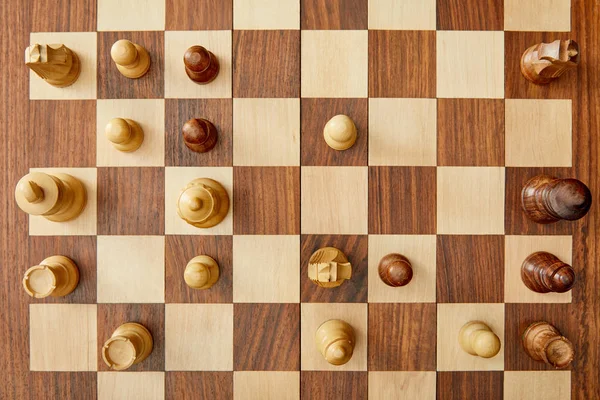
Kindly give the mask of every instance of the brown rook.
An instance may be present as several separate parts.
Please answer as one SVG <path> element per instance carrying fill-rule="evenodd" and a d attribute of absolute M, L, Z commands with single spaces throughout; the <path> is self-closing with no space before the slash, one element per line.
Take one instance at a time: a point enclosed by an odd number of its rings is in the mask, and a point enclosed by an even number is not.
<path fill-rule="evenodd" d="M 565 368 L 570 364 L 574 357 L 574 352 L 572 344 L 567 338 L 563 337 L 555 327 L 546 322 L 535 322 L 528 327 L 523 334 L 522 340 L 524 348 L 527 354 L 534 360 L 543 362 L 556 368 Z"/>

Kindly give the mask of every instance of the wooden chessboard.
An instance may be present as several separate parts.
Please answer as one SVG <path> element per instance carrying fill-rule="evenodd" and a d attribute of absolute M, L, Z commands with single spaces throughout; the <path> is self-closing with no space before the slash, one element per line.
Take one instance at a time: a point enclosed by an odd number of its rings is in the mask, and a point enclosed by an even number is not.
<path fill-rule="evenodd" d="M 0 7 L 3 40 L 0 115 L 4 137 L 0 158 L 3 173 L 0 252 L 5 266 L 1 270 L 0 363 L 4 381 L 0 389 L 1 399 L 464 399 L 600 399 L 600 273 L 598 205 L 581 221 L 543 226 L 528 221 L 520 208 L 519 193 L 526 180 L 539 173 L 582 179 L 596 196 L 600 194 L 599 163 L 600 139 L 600 9 L 594 0 L 131 0 L 46 0 L 23 2 L 9 0 Z M 23 214 L 13 201 L 14 186 L 20 177 L 33 169 L 68 172 L 84 181 L 90 198 L 85 212 L 74 222 L 57 224 Z M 233 204 L 229 216 L 217 227 L 199 231 L 176 216 L 175 199 L 182 187 L 197 176 L 218 179 L 227 189 Z M 528 46 L 557 39 L 574 38 L 582 48 L 581 65 L 547 87 L 534 86 L 520 75 L 519 58 Z M 74 258 L 81 270 L 81 281 L 76 291 L 64 298 L 30 299 L 20 285 L 25 269 L 56 253 Z M 81 57 L 82 71 L 75 85 L 60 90 L 44 83 L 24 66 L 23 50 L 31 43 L 64 43 Z M 535 250 L 549 250 L 574 266 L 578 280 L 572 291 L 562 295 L 534 295 L 518 279 L 522 259 Z M 142 322 L 153 333 L 155 348 L 149 358 L 125 372 L 109 372 L 100 355 L 100 347 L 118 325 L 128 321 Z M 554 371 L 524 354 L 520 336 L 527 324 L 539 319 L 552 323 L 575 344 L 576 358 L 568 370 Z M 358 332 L 352 361 L 338 368 L 325 363 L 313 341 L 316 326 L 330 318 L 346 319 Z M 307 260 L 322 245 L 343 249 L 353 266 L 353 278 L 334 290 L 319 288 L 307 278 Z M 473 358 L 458 349 L 459 326 L 471 319 L 484 319 L 501 338 L 502 351 L 492 359 Z M 135 81 L 121 76 L 110 59 L 110 45 L 124 37 L 146 47 L 153 62 L 147 75 Z M 119 116 L 138 120 L 147 135 L 140 151 L 130 154 L 116 153 L 102 134 L 107 120 Z M 207 86 L 196 85 L 185 76 L 182 59 L 185 48 L 200 43 L 218 56 L 222 68 L 217 79 Z M 180 128 L 187 119 L 203 117 L 213 121 L 221 135 L 214 151 L 194 154 L 183 145 Z M 222 268 L 220 280 L 208 291 L 191 291 L 181 278 L 187 261 L 200 253 L 214 257 Z M 416 275 L 407 287 L 392 289 L 380 282 L 375 269 L 381 257 L 390 252 L 402 253 L 412 261 Z M 339 153 L 326 146 L 321 133 L 326 120 L 339 113 L 350 115 L 358 127 L 358 140 L 351 149 Z"/>

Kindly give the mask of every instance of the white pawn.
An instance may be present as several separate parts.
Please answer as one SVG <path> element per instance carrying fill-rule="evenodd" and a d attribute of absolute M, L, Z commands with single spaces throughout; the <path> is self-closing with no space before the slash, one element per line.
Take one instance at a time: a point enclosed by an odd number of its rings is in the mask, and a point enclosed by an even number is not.
<path fill-rule="evenodd" d="M 119 40 L 114 43 L 111 49 L 111 56 L 121 74 L 128 78 L 139 78 L 147 72 L 150 66 L 150 58 L 146 49 L 139 45 L 126 40 Z"/>
<path fill-rule="evenodd" d="M 340 114 L 335 116 L 328 121 L 325 126 L 323 132 L 324 138 L 327 144 L 332 148 L 336 150 L 345 150 L 353 146 L 357 137 L 357 132 L 355 124 L 348 116 Z"/>
<path fill-rule="evenodd" d="M 485 323 L 478 321 L 472 321 L 465 324 L 461 329 L 459 333 L 459 342 L 463 350 L 469 354 L 485 358 L 490 358 L 495 356 L 500 351 L 501 345 L 500 340 Z"/>
<path fill-rule="evenodd" d="M 112 118 L 106 126 L 105 133 L 107 138 L 117 150 L 124 152 L 132 152 L 138 149 L 141 145 L 144 139 L 144 134 L 142 128 L 134 121 L 130 119 L 116 118 Z"/>

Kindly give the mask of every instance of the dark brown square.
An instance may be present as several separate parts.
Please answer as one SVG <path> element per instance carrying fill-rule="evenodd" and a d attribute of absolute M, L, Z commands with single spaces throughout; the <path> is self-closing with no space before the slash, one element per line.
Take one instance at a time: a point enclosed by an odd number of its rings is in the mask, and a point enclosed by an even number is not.
<path fill-rule="evenodd" d="M 333 166 L 363 166 L 368 164 L 368 99 L 353 99 L 331 98 L 327 99 L 303 98 L 301 102 L 301 165 L 318 166 L 322 165 Z M 338 151 L 329 147 L 325 141 L 323 135 L 324 126 L 334 115 L 343 114 L 351 118 L 356 126 L 358 132 L 356 141 L 352 147 L 344 151 Z"/>
<path fill-rule="evenodd" d="M 370 30 L 369 35 L 369 97 L 420 98 L 436 98 L 436 31 L 400 31 Z"/>
<path fill-rule="evenodd" d="M 301 266 L 300 270 L 301 290 L 301 302 L 327 303 L 367 303 L 368 271 L 368 235 L 301 235 Z M 337 288 L 325 288 L 318 286 L 308 278 L 308 262 L 313 253 L 323 247 L 334 247 L 342 251 L 347 257 L 352 266 L 352 278 L 345 281 Z"/>
<path fill-rule="evenodd" d="M 165 397 L 166 400 L 203 400 L 207 399 L 214 400 L 231 400 L 233 397 L 233 372 L 166 372 Z"/>
<path fill-rule="evenodd" d="M 233 155 L 232 118 L 232 99 L 166 99 L 165 104 L 165 162 L 167 166 L 231 166 Z M 205 153 L 198 153 L 191 150 L 184 143 L 182 131 L 185 122 L 194 118 L 204 118 L 213 123 L 218 133 L 218 140 L 214 148 Z"/>
<path fill-rule="evenodd" d="M 145 168 L 98 168 L 98 207 L 97 211 L 98 217 L 98 235 L 164 235 L 164 168 L 143 167 Z"/>
<path fill-rule="evenodd" d="M 378 304 L 370 303 L 368 314 L 368 370 L 379 371 L 405 371 L 436 370 L 436 304 L 413 304 L 409 303 L 395 304 Z"/>
<path fill-rule="evenodd" d="M 368 28 L 368 0 L 301 0 L 301 29 L 314 30 L 364 30 Z"/>
<path fill-rule="evenodd" d="M 235 30 L 233 34 L 233 97 L 240 98 L 294 98 L 299 97 L 300 87 L 300 30 Z"/>
<path fill-rule="evenodd" d="M 380 166 L 378 167 L 369 167 L 369 233 L 374 234 L 436 234 L 436 167 L 394 167 Z"/>
<path fill-rule="evenodd" d="M 164 98 L 164 31 L 140 31 L 138 32 L 98 32 L 98 45 L 97 91 L 99 99 L 123 99 L 146 98 Z M 112 45 L 119 39 L 126 39 L 145 48 L 150 56 L 151 64 L 147 74 L 137 79 L 127 78 L 120 73 L 111 57 L 110 52 Z"/>
<path fill-rule="evenodd" d="M 438 132 L 437 161 L 438 166 L 504 166 L 504 159 L 505 115 L 504 100 L 498 99 L 437 99 L 437 128 Z"/>
<path fill-rule="evenodd" d="M 85 372 L 81 371 L 75 372 L 32 372 L 25 374 L 18 374 L 21 380 L 24 377 L 26 389 L 31 398 L 42 397 L 48 399 L 74 400 L 87 399 L 97 399 L 97 372 Z M 15 391 L 13 386 L 10 391 L 2 392 L 14 399 L 19 398 Z"/>
<path fill-rule="evenodd" d="M 437 302 L 442 303 L 502 303 L 504 299 L 504 236 L 485 235 L 481 236 L 459 235 L 437 235 L 437 273 Z"/>
<path fill-rule="evenodd" d="M 503 371 L 497 371 L 491 372 L 478 371 L 474 372 L 437 372 L 437 398 L 443 400 L 485 399 L 488 400 L 503 400 Z"/>
<path fill-rule="evenodd" d="M 503 0 L 437 0 L 437 30 L 500 31 L 504 30 L 504 13 Z"/>
<path fill-rule="evenodd" d="M 104 362 L 102 358 L 102 348 L 105 341 L 109 339 L 115 330 L 121 325 L 128 322 L 135 322 L 141 324 L 149 330 L 153 339 L 153 349 L 150 355 L 143 361 L 130 367 L 127 371 L 164 371 L 165 367 L 165 334 L 164 330 L 165 318 L 164 304 L 98 304 L 97 310 L 98 325 L 97 323 L 98 335 L 98 371 L 108 371 L 110 370 Z"/>
<path fill-rule="evenodd" d="M 232 19 L 233 7 L 232 0 L 166 0 L 165 8 L 166 14 L 166 30 L 170 31 L 191 30 L 231 30 L 233 26 Z"/>
<path fill-rule="evenodd" d="M 234 304 L 234 371 L 250 370 L 255 371 L 295 371 L 300 369 L 300 304 Z"/>
<path fill-rule="evenodd" d="M 239 205 L 234 208 L 234 234 L 299 234 L 300 228 L 300 174 L 299 167 L 234 167 L 234 204 Z"/>
<path fill-rule="evenodd" d="M 31 16 L 31 25 L 28 31 L 35 32 L 83 32 L 96 31 L 97 23 L 97 0 L 39 0 L 29 4 L 28 10 Z"/>
<path fill-rule="evenodd" d="M 167 235 L 165 249 L 165 303 L 232 303 L 232 236 L 181 236 Z M 190 260 L 199 255 L 207 255 L 215 259 L 219 267 L 219 280 L 208 290 L 199 290 L 188 287 L 183 278 L 186 265 Z"/>
<path fill-rule="evenodd" d="M 362 400 L 367 399 L 368 393 L 368 372 L 318 371 L 302 371 L 300 382 L 300 398 L 304 400 L 345 399 L 343 400 Z"/>

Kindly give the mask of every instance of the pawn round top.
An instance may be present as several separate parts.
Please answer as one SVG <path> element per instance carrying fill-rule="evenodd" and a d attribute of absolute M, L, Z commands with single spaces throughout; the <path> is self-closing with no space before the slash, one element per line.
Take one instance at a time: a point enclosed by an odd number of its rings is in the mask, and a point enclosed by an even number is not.
<path fill-rule="evenodd" d="M 190 70 L 194 72 L 201 72 L 205 70 L 210 66 L 211 60 L 210 53 L 203 47 L 198 45 L 194 45 L 187 49 L 184 55 L 184 63 L 186 67 Z"/>
<path fill-rule="evenodd" d="M 217 262 L 212 258 L 205 255 L 194 257 L 194 258 L 188 262 L 184 272 L 184 280 L 188 286 L 194 289 L 208 289 L 219 279 L 219 270 Z"/>
<path fill-rule="evenodd" d="M 134 44 L 128 40 L 122 39 L 115 42 L 111 48 L 111 57 L 116 64 L 127 66 L 135 62 L 138 56 L 138 52 Z"/>
<path fill-rule="evenodd" d="M 102 351 L 102 355 L 105 362 L 109 367 L 115 370 L 124 370 L 133 365 L 137 357 L 137 352 L 133 343 L 127 337 L 119 336 L 114 336 L 107 340 L 104 345 Z"/>
<path fill-rule="evenodd" d="M 465 324 L 461 329 L 458 336 L 460 346 L 467 353 L 485 358 L 490 358 L 495 356 L 500 351 L 501 345 L 500 339 L 491 330 L 486 324 L 480 321 L 472 321 Z"/>
<path fill-rule="evenodd" d="M 327 144 L 332 148 L 336 150 L 345 150 L 351 147 L 355 143 L 357 136 L 357 132 L 355 124 L 348 116 L 340 114 L 335 116 L 328 121 L 325 126 L 323 132 L 324 138 Z"/>
<path fill-rule="evenodd" d="M 32 215 L 42 215 L 47 213 L 53 209 L 60 197 L 60 191 L 57 180 L 48 174 L 40 172 L 31 172 L 20 179 L 16 186 L 15 193 L 15 199 L 19 207 L 25 212 Z"/>
<path fill-rule="evenodd" d="M 108 123 L 105 128 L 105 133 L 108 140 L 114 143 L 119 144 L 127 141 L 131 136 L 132 132 L 130 126 L 125 119 L 121 118 L 113 118 Z"/>
<path fill-rule="evenodd" d="M 398 287 L 407 285 L 411 280 L 413 276 L 413 270 L 410 261 L 405 257 L 396 253 L 391 253 L 382 258 L 378 266 L 378 272 L 381 279 L 387 286 Z"/>
<path fill-rule="evenodd" d="M 203 118 L 199 119 L 194 118 L 187 121 L 182 128 L 182 132 L 185 145 L 190 149 L 196 152 L 202 153 L 207 152 L 214 148 L 217 142 L 218 135 L 215 126 L 209 121 Z"/>
<path fill-rule="evenodd" d="M 42 298 L 50 296 L 56 288 L 57 283 L 55 275 L 49 266 L 45 265 L 37 265 L 28 269 L 25 274 L 23 280 L 23 285 L 27 293 L 34 298 Z"/>
<path fill-rule="evenodd" d="M 561 219 L 570 220 L 576 220 L 581 218 L 587 214 L 591 206 L 592 198 L 590 190 L 585 184 L 578 180 L 569 178 L 570 179 L 560 179 L 552 190 L 552 195 L 548 197 L 549 206 Z"/>

